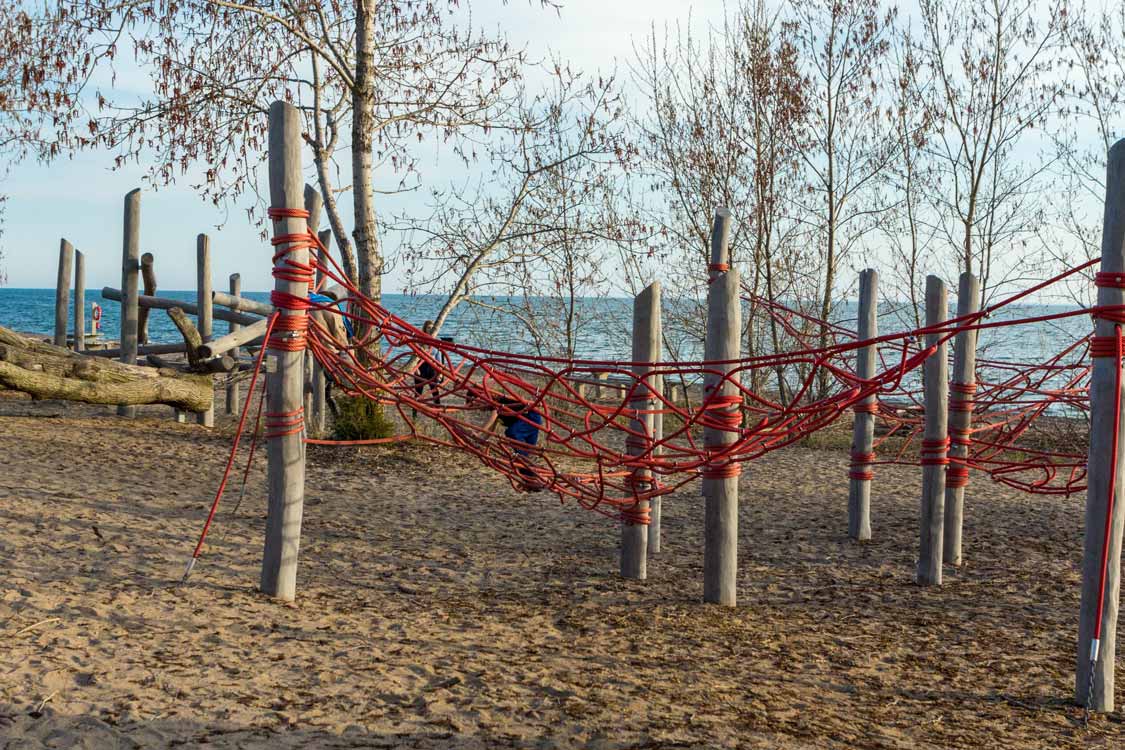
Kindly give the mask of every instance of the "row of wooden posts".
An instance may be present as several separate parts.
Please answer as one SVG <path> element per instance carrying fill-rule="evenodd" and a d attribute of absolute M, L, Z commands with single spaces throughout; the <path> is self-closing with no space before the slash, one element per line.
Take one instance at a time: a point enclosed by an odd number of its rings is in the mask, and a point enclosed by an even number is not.
<path fill-rule="evenodd" d="M 140 254 L 140 189 L 127 193 L 124 202 L 121 288 L 104 287 L 102 298 L 120 305 L 119 345 L 115 348 L 89 349 L 86 340 L 85 300 L 85 255 L 64 238 L 60 242 L 55 302 L 54 344 L 65 347 L 70 339 L 73 350 L 97 356 L 114 357 L 125 363 L 136 364 L 142 355 L 149 363 L 158 364 L 160 355 L 183 353 L 188 350 L 188 343 L 148 344 L 148 318 L 151 310 L 181 311 L 195 317 L 201 345 L 196 348 L 197 356 L 218 363 L 220 358 L 228 358 L 221 368 L 217 363 L 215 369 L 229 369 L 247 350 L 261 345 L 267 318 L 274 311 L 271 305 L 241 297 L 241 274 L 230 274 L 227 294 L 212 289 L 210 239 L 205 233 L 196 237 L 196 302 L 192 303 L 158 296 L 153 253 Z M 311 415 L 309 428 L 317 435 L 322 434 L 327 424 L 326 378 L 309 352 L 306 367 L 306 412 Z M 229 415 L 239 415 L 242 401 L 240 378 L 227 376 L 225 412 Z M 310 213 L 309 226 L 317 226 L 322 200 L 314 188 L 305 185 L 305 206 Z M 206 427 L 214 426 L 214 407 L 196 415 L 197 422 Z M 213 331 L 215 319 L 228 322 L 228 334 L 216 338 Z M 68 336 L 72 268 L 73 272 L 73 336 Z M 136 406 L 120 405 L 117 414 L 127 417 L 135 417 Z M 186 414 L 178 409 L 174 411 L 177 422 L 186 422 Z M 321 242 L 328 242 L 330 230 L 321 233 Z"/>

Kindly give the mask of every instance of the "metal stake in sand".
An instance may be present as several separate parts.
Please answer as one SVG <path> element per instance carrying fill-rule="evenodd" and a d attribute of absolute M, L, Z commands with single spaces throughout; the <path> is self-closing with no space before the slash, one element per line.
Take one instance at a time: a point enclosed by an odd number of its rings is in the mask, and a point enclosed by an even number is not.
<path fill-rule="evenodd" d="M 212 279 L 208 236 L 200 233 L 197 237 L 197 305 L 199 312 L 197 316 L 197 328 L 204 343 L 211 341 L 213 333 Z M 214 407 L 212 398 L 212 406 L 207 410 L 197 414 L 197 423 L 205 427 L 214 427 Z"/>
<path fill-rule="evenodd" d="M 305 455 L 302 429 L 303 371 L 304 351 L 291 351 L 270 345 L 278 338 L 276 332 L 269 342 L 266 419 L 268 467 L 268 512 L 260 584 L 262 592 L 287 601 L 295 599 L 297 569 L 304 495 Z M 297 108 L 277 100 L 269 109 L 269 180 L 271 205 L 277 209 L 296 208 L 302 205 L 301 140 L 302 121 Z M 302 298 L 308 296 L 307 282 L 287 280 L 276 274 L 290 258 L 296 264 L 307 264 L 308 251 L 302 244 L 286 255 L 287 244 L 279 245 L 275 267 L 275 292 Z M 273 220 L 273 236 L 304 235 L 308 227 L 305 218 L 281 217 Z M 283 308 L 278 323 L 289 317 L 304 317 L 307 310 Z"/>
<path fill-rule="evenodd" d="M 84 296 L 85 280 L 85 272 L 84 253 L 76 250 L 74 260 L 74 342 L 73 347 L 75 352 L 81 352 L 85 350 L 85 300 Z"/>
<path fill-rule="evenodd" d="M 659 332 L 660 288 L 659 282 L 654 282 L 635 297 L 633 309 L 632 359 L 635 382 L 629 409 L 637 411 L 629 423 L 631 432 L 626 439 L 626 452 L 632 456 L 650 456 L 653 434 L 654 416 L 651 412 L 656 403 L 653 376 L 653 363 L 659 360 L 660 341 Z M 638 499 L 634 508 L 622 512 L 620 572 L 622 577 L 643 580 L 647 577 L 647 564 L 649 505 L 648 499 Z M 651 490 L 653 474 L 649 468 L 639 467 L 633 470 L 630 481 L 638 494 Z"/>
<path fill-rule="evenodd" d="M 974 394 L 976 390 L 975 369 L 978 330 L 969 329 L 958 332 L 954 340 L 953 373 L 949 406 L 950 464 L 946 471 L 944 534 L 944 562 L 958 567 L 962 562 L 962 537 L 964 493 L 969 480 L 968 468 L 965 462 L 969 449 Z M 959 319 L 978 312 L 980 300 L 979 282 L 973 274 L 964 271 L 959 280 L 957 315 Z"/>
<path fill-rule="evenodd" d="M 730 606 L 736 605 L 738 522 L 738 482 L 739 466 L 725 458 L 712 458 L 703 472 L 702 490 L 705 500 L 704 601 Z M 729 267 L 729 238 L 732 217 L 729 209 L 720 208 L 716 211 L 711 241 L 705 359 L 709 362 L 737 360 L 740 353 L 741 310 L 739 273 Z M 709 454 L 719 453 L 736 440 L 741 423 L 741 400 L 733 364 L 708 365 L 704 377 L 704 396 L 702 409 L 714 426 L 704 427 L 704 444 Z"/>
<path fill-rule="evenodd" d="M 323 369 L 319 364 L 314 362 L 313 381 L 312 387 L 313 393 L 313 432 L 317 435 L 324 435 L 326 428 L 327 398 L 327 380 Z M 324 248 L 328 247 L 331 240 L 331 229 L 327 229 L 320 232 L 318 236 L 320 243 Z M 319 289 L 324 275 L 323 268 L 317 267 L 317 284 Z"/>
<path fill-rule="evenodd" d="M 71 244 L 65 238 L 60 240 L 55 303 L 54 346 L 65 347 L 69 314 L 71 271 L 74 250 Z"/>
<path fill-rule="evenodd" d="M 225 413 L 229 415 L 238 415 L 240 398 L 240 381 L 233 375 L 228 377 L 226 392 L 226 400 Z M 240 279 L 240 274 L 234 273 L 229 276 L 229 292 L 232 297 L 240 297 L 241 288 Z M 228 333 L 234 334 L 241 328 L 240 324 L 232 321 L 228 323 Z M 241 347 L 234 347 L 231 351 L 232 356 L 237 360 L 241 355 Z"/>
<path fill-rule="evenodd" d="M 124 201 L 122 267 L 120 318 L 120 332 L 119 336 L 121 352 L 120 361 L 132 365 L 136 365 L 138 341 L 138 317 L 139 313 L 138 300 L 140 188 L 127 192 Z M 133 418 L 136 413 L 136 407 L 129 405 L 119 405 L 117 411 L 118 415 Z"/>
<path fill-rule="evenodd" d="M 945 476 L 948 446 L 947 427 L 948 379 L 947 346 L 941 333 L 926 333 L 925 338 L 926 348 L 932 351 L 924 363 L 924 402 L 925 412 L 921 456 L 923 479 L 920 519 L 920 550 L 915 580 L 922 585 L 940 585 L 942 581 L 942 567 Z M 939 277 L 927 276 L 925 297 L 926 323 L 927 328 L 943 325 L 947 319 L 947 296 L 944 282 Z"/>
<path fill-rule="evenodd" d="M 1125 437 L 1125 428 L 1121 408 L 1121 368 L 1117 346 L 1118 326 L 1106 317 L 1095 317 L 1090 396 L 1090 428 L 1080 617 L 1075 691 L 1076 701 L 1096 712 L 1114 711 L 1114 673 L 1121 562 L 1122 527 L 1125 516 L 1125 504 L 1122 500 L 1123 453 L 1121 444 Z M 1108 159 L 1100 273 L 1096 276 L 1098 307 L 1109 307 L 1125 305 L 1125 184 L 1125 138 L 1110 148 Z"/>
<path fill-rule="evenodd" d="M 853 439 L 851 449 L 851 465 L 849 473 L 848 528 L 850 538 L 857 541 L 871 540 L 870 501 L 870 487 L 873 476 L 871 463 L 874 459 L 874 428 L 878 397 L 873 393 L 854 405 Z M 870 341 L 877 337 L 878 274 L 874 269 L 866 269 L 860 273 L 859 288 L 858 336 L 860 341 Z M 875 376 L 877 347 L 872 344 L 856 350 L 856 370 L 858 378 L 868 380 Z"/>

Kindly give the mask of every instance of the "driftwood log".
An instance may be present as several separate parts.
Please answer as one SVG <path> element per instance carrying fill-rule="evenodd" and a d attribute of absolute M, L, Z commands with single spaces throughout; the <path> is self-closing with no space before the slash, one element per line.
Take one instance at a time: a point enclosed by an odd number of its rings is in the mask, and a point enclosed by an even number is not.
<path fill-rule="evenodd" d="M 200 411 L 209 407 L 212 402 L 212 383 L 210 377 L 183 373 L 174 370 L 143 367 L 73 353 L 64 348 L 26 338 L 0 325 L 0 388 L 24 392 L 37 399 L 61 399 L 88 403 L 125 405 L 164 404 L 191 411 Z"/>

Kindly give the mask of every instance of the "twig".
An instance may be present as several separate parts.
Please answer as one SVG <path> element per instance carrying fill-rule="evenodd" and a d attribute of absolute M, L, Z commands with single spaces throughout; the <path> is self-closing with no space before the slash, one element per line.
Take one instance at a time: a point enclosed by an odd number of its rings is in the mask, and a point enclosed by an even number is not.
<path fill-rule="evenodd" d="M 61 619 L 57 617 L 51 617 L 27 626 L 16 632 L 13 637 L 21 635 L 38 627 L 53 622 L 57 622 Z"/>
<path fill-rule="evenodd" d="M 47 702 L 48 702 L 58 693 L 57 689 L 44 698 L 36 707 L 33 713 L 40 713 Z"/>

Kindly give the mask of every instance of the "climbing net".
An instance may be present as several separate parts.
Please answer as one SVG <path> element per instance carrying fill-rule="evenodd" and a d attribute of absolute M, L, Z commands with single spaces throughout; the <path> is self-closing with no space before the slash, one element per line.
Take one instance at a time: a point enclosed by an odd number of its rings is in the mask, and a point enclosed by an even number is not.
<path fill-rule="evenodd" d="M 280 278 L 337 285 L 347 291 L 342 303 L 312 301 L 274 292 L 273 303 L 280 308 L 308 310 L 312 316 L 279 316 L 268 346 L 285 350 L 307 347 L 340 392 L 376 402 L 396 412 L 407 431 L 393 438 L 365 441 L 311 440 L 307 442 L 350 445 L 416 439 L 468 453 L 522 489 L 545 489 L 590 510 L 636 523 L 648 522 L 643 500 L 672 492 L 701 477 L 737 477 L 743 464 L 810 436 L 852 410 L 875 414 L 882 428 L 875 454 L 853 454 L 852 477 L 868 479 L 874 465 L 892 463 L 952 463 L 948 474 L 953 485 L 967 481 L 969 470 L 981 471 L 997 481 L 1029 492 L 1068 493 L 1083 489 L 1085 456 L 1027 440 L 1031 426 L 1057 404 L 1088 411 L 1089 337 L 1078 339 L 1043 363 L 978 362 L 979 381 L 953 385 L 952 409 L 975 412 L 974 427 L 952 437 L 969 455 L 950 459 L 946 447 L 921 441 L 922 409 L 917 371 L 924 362 L 960 332 L 1040 323 L 1091 313 L 1087 308 L 995 322 L 989 318 L 1030 294 L 1090 268 L 1091 263 L 1066 272 L 969 316 L 859 342 L 855 331 L 758 300 L 800 346 L 793 350 L 722 362 L 629 362 L 567 359 L 511 353 L 447 341 L 424 332 L 360 293 L 312 233 L 278 237 Z M 538 437 L 534 447 L 492 429 L 491 413 L 526 424 Z M 673 381 L 705 383 L 703 395 L 695 405 L 671 398 L 659 384 Z M 289 434 L 302 428 L 301 414 L 266 415 L 268 435 Z M 857 348 L 878 346 L 877 373 L 860 379 L 853 365 Z M 751 388 L 767 374 L 785 369 L 793 380 L 785 395 Z M 329 316 L 347 317 L 356 335 L 342 342 L 325 322 Z M 312 251 L 310 263 L 301 266 L 284 257 L 298 240 Z M 720 447 L 704 437 L 709 430 L 728 436 Z M 297 338 L 289 320 L 308 321 Z M 613 380 L 599 383 L 599 373 Z"/>

